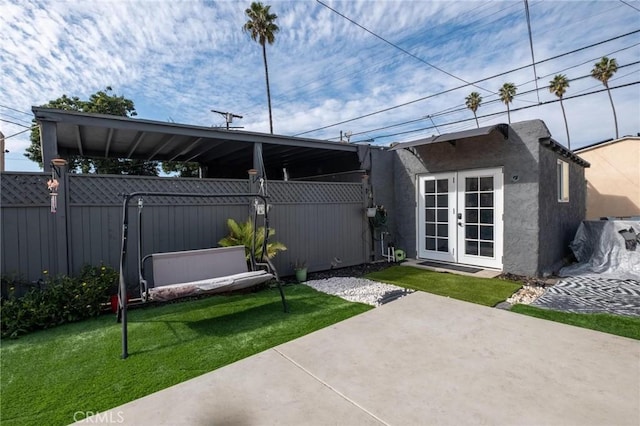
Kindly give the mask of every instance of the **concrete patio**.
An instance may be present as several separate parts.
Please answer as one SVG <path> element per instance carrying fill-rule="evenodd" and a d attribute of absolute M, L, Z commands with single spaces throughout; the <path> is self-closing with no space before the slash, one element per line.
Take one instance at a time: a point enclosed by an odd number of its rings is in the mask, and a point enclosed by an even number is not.
<path fill-rule="evenodd" d="M 368 425 L 490 424 L 503 425 L 640 425 L 640 343 L 634 340 L 542 320 L 420 292 L 416 292 L 394 302 L 196 378 L 116 408 L 84 422 L 115 421 L 132 425 Z"/>

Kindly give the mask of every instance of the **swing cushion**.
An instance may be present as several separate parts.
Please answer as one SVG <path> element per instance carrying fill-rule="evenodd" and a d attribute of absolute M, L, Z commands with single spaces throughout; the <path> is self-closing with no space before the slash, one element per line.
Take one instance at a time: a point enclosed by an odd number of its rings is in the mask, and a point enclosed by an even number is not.
<path fill-rule="evenodd" d="M 225 292 L 237 290 L 253 286 L 267 281 L 273 278 L 273 275 L 264 271 L 249 271 L 251 272 L 242 273 L 224 277 L 208 279 L 184 283 L 180 283 L 153 288 L 149 290 L 150 300 L 162 302 L 171 300 L 177 298 L 197 295 L 207 293 L 207 294 Z"/>
<path fill-rule="evenodd" d="M 244 246 L 216 248 L 152 254 L 151 258 L 153 270 L 153 287 L 149 289 L 149 299 L 155 301 L 167 301 L 177 298 L 207 293 L 217 293 L 237 290 L 249 287 L 271 280 L 275 276 L 263 270 L 248 271 Z"/>

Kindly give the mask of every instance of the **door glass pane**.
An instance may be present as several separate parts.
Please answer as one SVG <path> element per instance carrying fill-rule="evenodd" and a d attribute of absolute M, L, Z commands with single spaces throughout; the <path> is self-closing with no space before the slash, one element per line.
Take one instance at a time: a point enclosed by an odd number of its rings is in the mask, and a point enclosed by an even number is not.
<path fill-rule="evenodd" d="M 425 181 L 425 193 L 427 194 L 436 192 L 435 191 L 435 181 L 431 180 L 429 181 Z"/>
<path fill-rule="evenodd" d="M 478 210 L 476 209 L 466 209 L 465 212 L 465 222 L 468 223 L 478 223 Z"/>
<path fill-rule="evenodd" d="M 494 255 L 494 244 L 491 242 L 480 242 L 480 256 L 491 257 L 495 256 Z"/>
<path fill-rule="evenodd" d="M 441 179 L 437 181 L 437 192 L 440 193 L 448 193 L 448 179 Z"/>
<path fill-rule="evenodd" d="M 478 205 L 478 194 L 476 193 L 469 193 L 465 194 L 465 206 L 468 207 L 477 207 Z"/>
<path fill-rule="evenodd" d="M 426 207 L 435 207 L 435 196 L 431 195 L 427 195 L 425 199 L 425 203 Z"/>
<path fill-rule="evenodd" d="M 493 241 L 493 226 L 480 226 L 480 239 Z"/>
<path fill-rule="evenodd" d="M 445 194 L 446 195 L 438 195 L 437 198 L 437 206 L 440 207 L 448 207 L 448 200 L 449 196 Z"/>
<path fill-rule="evenodd" d="M 493 210 L 491 209 L 481 209 L 480 212 L 480 223 L 493 224 L 494 222 L 494 217 Z"/>
<path fill-rule="evenodd" d="M 426 236 L 434 236 L 436 235 L 435 230 L 436 232 L 436 225 L 432 223 L 427 223 L 425 227 L 426 231 Z"/>
<path fill-rule="evenodd" d="M 427 208 L 429 209 L 425 209 L 425 215 L 426 221 L 431 222 L 435 222 L 435 209 L 431 208 Z"/>
<path fill-rule="evenodd" d="M 481 193 L 480 196 L 480 206 L 483 207 L 492 207 L 493 205 L 493 193 Z"/>
<path fill-rule="evenodd" d="M 444 208 L 446 209 L 437 209 L 437 221 L 440 222 L 445 222 L 446 224 L 448 217 L 448 209 Z"/>
<path fill-rule="evenodd" d="M 437 235 L 440 237 L 447 237 L 448 235 L 448 224 L 438 224 L 437 227 Z"/>
<path fill-rule="evenodd" d="M 480 191 L 493 191 L 494 187 L 493 186 L 493 178 L 492 176 L 490 177 L 481 177 L 480 180 Z"/>
<path fill-rule="evenodd" d="M 476 177 L 469 178 L 468 176 L 465 181 L 465 191 L 468 192 L 474 191 L 478 191 L 478 178 Z"/>
<path fill-rule="evenodd" d="M 465 253 L 468 255 L 478 255 L 478 242 L 474 240 L 466 240 L 465 243 Z"/>
<path fill-rule="evenodd" d="M 477 239 L 478 237 L 478 226 L 471 225 L 467 225 L 465 228 L 465 238 L 470 239 Z"/>
<path fill-rule="evenodd" d="M 435 250 L 436 244 L 436 239 L 434 238 L 426 238 L 426 249 L 429 250 Z"/>
<path fill-rule="evenodd" d="M 437 251 L 444 252 L 448 252 L 448 240 L 443 238 L 438 238 L 437 241 Z"/>

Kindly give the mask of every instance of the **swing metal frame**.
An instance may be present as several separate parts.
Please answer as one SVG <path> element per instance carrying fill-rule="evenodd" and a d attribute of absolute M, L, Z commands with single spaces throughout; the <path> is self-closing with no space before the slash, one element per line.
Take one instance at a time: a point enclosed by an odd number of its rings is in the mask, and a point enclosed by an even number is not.
<path fill-rule="evenodd" d="M 266 255 L 269 234 L 268 203 L 268 197 L 262 194 L 250 193 L 217 194 L 197 193 L 155 192 L 134 192 L 123 195 L 123 203 L 121 252 L 119 270 L 117 321 L 122 324 L 122 351 L 121 358 L 126 359 L 129 355 L 128 348 L 127 307 L 128 303 L 125 273 L 128 244 L 129 218 L 129 204 L 132 198 L 139 197 L 138 210 L 138 270 L 139 280 L 143 278 L 141 272 L 143 263 L 148 256 L 142 257 L 142 197 L 149 196 L 157 196 L 187 198 L 242 198 L 253 199 L 255 204 L 260 199 L 264 205 L 264 220 L 265 236 L 262 244 L 261 259 L 255 259 L 257 235 L 254 231 L 250 257 L 251 270 L 255 270 L 263 266 L 274 273 L 285 313 L 289 310 L 277 271 L 270 260 Z M 253 220 L 254 230 L 257 230 L 258 209 L 254 206 L 253 211 Z"/>

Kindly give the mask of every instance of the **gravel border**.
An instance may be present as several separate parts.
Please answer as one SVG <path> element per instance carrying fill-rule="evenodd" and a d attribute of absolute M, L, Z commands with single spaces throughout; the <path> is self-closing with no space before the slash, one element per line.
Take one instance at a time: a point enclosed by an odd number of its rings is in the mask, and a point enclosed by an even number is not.
<path fill-rule="evenodd" d="M 368 304 L 376 307 L 412 293 L 414 291 L 390 284 L 382 283 L 363 278 L 351 277 L 340 277 L 336 277 L 306 281 L 302 283 L 324 293 L 337 296 L 349 301 Z"/>

